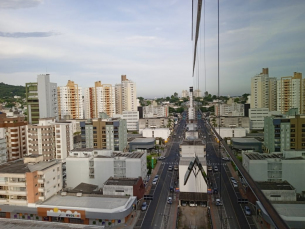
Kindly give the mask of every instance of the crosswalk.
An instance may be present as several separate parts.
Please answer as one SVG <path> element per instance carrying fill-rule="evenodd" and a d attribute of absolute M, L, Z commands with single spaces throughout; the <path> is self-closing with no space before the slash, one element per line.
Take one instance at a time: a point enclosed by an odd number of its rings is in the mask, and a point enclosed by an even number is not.
<path fill-rule="evenodd" d="M 162 162 L 162 165 L 168 164 L 169 165 L 179 165 L 179 163 L 177 162 Z"/>

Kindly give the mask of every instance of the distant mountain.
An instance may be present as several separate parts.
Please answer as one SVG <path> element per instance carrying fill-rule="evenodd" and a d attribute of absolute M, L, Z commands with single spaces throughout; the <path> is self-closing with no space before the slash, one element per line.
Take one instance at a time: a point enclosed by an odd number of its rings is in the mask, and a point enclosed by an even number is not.
<path fill-rule="evenodd" d="M 19 86 L 4 84 L 6 83 L 1 82 L 0 85 L 0 98 L 8 97 L 9 98 L 13 98 L 15 95 L 20 96 L 23 98 L 25 97 L 25 87 L 23 86 Z"/>

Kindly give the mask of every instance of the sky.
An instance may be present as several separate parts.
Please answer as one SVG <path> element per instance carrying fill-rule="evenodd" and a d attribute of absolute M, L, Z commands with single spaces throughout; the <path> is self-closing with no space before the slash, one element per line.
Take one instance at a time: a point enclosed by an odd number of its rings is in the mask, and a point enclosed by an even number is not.
<path fill-rule="evenodd" d="M 15 85 L 23 85 L 27 82 L 36 82 L 38 74 L 51 74 L 51 81 L 63 87 L 71 80 L 83 87 L 94 86 L 94 82 L 99 81 L 106 84 L 120 83 L 121 75 L 125 75 L 137 84 L 137 95 L 146 98 L 169 96 L 176 92 L 181 95 L 182 90 L 187 90 L 191 86 L 217 95 L 218 58 L 217 39 L 217 0 L 205 0 L 200 28 L 200 35 L 198 43 L 198 53 L 194 78 L 192 72 L 193 57 L 192 24 L 192 0 L 186 0 L 89 0 L 0 0 L 0 82 Z M 305 1 L 301 0 L 288 1 L 284 0 L 257 0 L 253 1 L 237 0 L 220 0 L 220 63 L 219 67 L 220 87 L 220 95 L 240 95 L 250 92 L 251 78 L 261 72 L 262 68 L 268 67 L 270 77 L 290 76 L 295 72 L 305 73 L 305 47 L 304 43 L 305 27 Z"/>

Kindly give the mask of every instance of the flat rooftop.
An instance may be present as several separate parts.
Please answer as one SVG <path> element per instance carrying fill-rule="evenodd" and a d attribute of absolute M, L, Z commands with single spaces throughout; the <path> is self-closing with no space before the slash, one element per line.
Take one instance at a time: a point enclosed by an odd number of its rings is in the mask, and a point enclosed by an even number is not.
<path fill-rule="evenodd" d="M 131 153 L 113 153 L 113 157 L 120 157 L 135 158 L 140 158 L 142 157 L 144 153 L 140 152 L 133 152 Z"/>
<path fill-rule="evenodd" d="M 144 138 L 136 138 L 129 143 L 150 143 L 155 141 L 155 139 L 153 138 L 147 137 L 149 138 L 142 137 Z"/>
<path fill-rule="evenodd" d="M 232 142 L 241 143 L 261 143 L 261 142 L 254 138 L 231 138 Z"/>
<path fill-rule="evenodd" d="M 84 183 L 81 183 L 73 189 L 68 192 L 78 192 L 87 193 L 91 193 L 99 187 L 96 185 Z"/>
<path fill-rule="evenodd" d="M 202 140 L 185 140 L 180 144 L 181 146 L 186 145 L 204 145 Z"/>
<path fill-rule="evenodd" d="M 111 177 L 103 184 L 106 185 L 110 185 L 127 186 L 132 186 L 136 184 L 138 182 L 139 178 L 115 178 Z"/>
<path fill-rule="evenodd" d="M 305 217 L 305 204 L 278 204 L 273 203 L 272 205 L 279 214 L 279 215 L 283 217 L 284 215 L 286 220 L 298 220 L 298 219 L 303 221 Z"/>
<path fill-rule="evenodd" d="M 277 158 L 281 159 L 282 158 L 282 154 L 266 154 L 250 153 L 245 153 L 245 157 L 246 156 L 251 160 L 264 160 L 272 158 L 274 159 Z"/>
<path fill-rule="evenodd" d="M 72 149 L 71 152 L 81 152 L 79 151 L 83 152 L 86 151 L 91 152 L 95 150 L 102 150 L 104 149 L 92 148 L 74 148 L 76 149 Z"/>
<path fill-rule="evenodd" d="M 189 166 L 190 162 L 194 160 L 194 157 L 181 157 L 179 163 L 179 167 L 180 165 L 183 166 Z M 206 160 L 204 157 L 198 157 L 199 160 L 203 166 L 205 166 Z"/>
<path fill-rule="evenodd" d="M 263 190 L 295 190 L 295 188 L 289 183 L 286 181 L 282 181 L 284 182 L 256 182 L 260 189 Z"/>
<path fill-rule="evenodd" d="M 129 199 L 129 197 L 124 197 L 126 196 L 120 197 L 98 196 L 92 196 L 84 195 L 79 197 L 77 196 L 69 196 L 71 195 L 63 196 L 59 195 L 55 195 L 52 197 L 40 204 L 40 206 L 54 206 L 62 208 L 69 207 L 81 208 L 85 208 L 100 209 L 100 210 L 107 209 L 107 210 L 121 207 L 125 205 Z"/>

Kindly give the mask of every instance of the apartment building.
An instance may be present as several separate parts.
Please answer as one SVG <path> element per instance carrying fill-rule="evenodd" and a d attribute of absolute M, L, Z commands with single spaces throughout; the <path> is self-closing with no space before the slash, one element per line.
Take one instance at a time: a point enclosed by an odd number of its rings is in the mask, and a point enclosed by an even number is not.
<path fill-rule="evenodd" d="M 84 148 L 80 149 L 75 149 L 70 152 L 70 156 L 66 160 L 67 182 L 67 187 L 75 188 L 80 182 L 97 185 L 102 188 L 104 184 L 110 177 L 121 178 L 135 178 L 140 177 L 145 178 L 147 174 L 147 163 L 146 152 L 137 152 L 127 153 L 117 152 L 113 152 L 113 150 L 107 150 L 88 148 Z"/>
<path fill-rule="evenodd" d="M 136 84 L 132 81 L 127 79 L 126 75 L 122 75 L 121 78 L 121 83 L 115 85 L 115 102 L 116 114 L 122 114 L 123 111 L 137 111 L 137 103 L 136 88 Z"/>
<path fill-rule="evenodd" d="M 170 120 L 169 122 L 169 118 L 142 118 L 144 119 L 139 119 L 139 129 L 141 134 L 142 132 L 142 130 L 146 128 L 163 128 L 168 127 Z"/>
<path fill-rule="evenodd" d="M 277 109 L 275 101 L 276 101 L 277 96 L 275 84 L 276 80 L 276 78 L 270 78 L 269 76 L 269 72 L 268 68 L 263 68 L 262 73 L 259 74 L 251 78 L 251 108 L 269 108 L 270 111 L 273 111 Z"/>
<path fill-rule="evenodd" d="M 4 113 L 0 113 L 0 129 L 3 129 L 6 133 L 1 137 L 6 139 L 7 156 L 7 160 L 10 161 L 15 160 L 21 158 L 26 155 L 26 149 L 27 145 L 26 138 L 26 128 L 27 122 L 26 122 L 24 117 L 9 117 Z"/>
<path fill-rule="evenodd" d="M 13 161 L 0 165 L 0 207 L 3 211 L 5 205 L 13 205 L 26 206 L 48 199 L 62 189 L 62 167 L 61 163 L 55 160 L 47 162 L 43 161 L 43 157 L 39 155 L 31 155 L 18 160 Z"/>
<path fill-rule="evenodd" d="M 270 116 L 275 115 L 279 115 L 282 113 L 279 111 L 271 111 L 270 113 L 268 108 L 252 108 L 254 109 L 249 109 L 250 128 L 252 130 L 263 130 L 264 128 L 264 118 Z"/>
<path fill-rule="evenodd" d="M 239 127 L 244 128 L 249 132 L 250 126 L 250 121 L 249 117 L 239 116 L 241 117 L 235 116 L 237 117 L 223 116 L 219 118 L 216 118 L 215 120 L 215 124 L 216 122 L 217 126 L 224 127 L 235 128 Z"/>
<path fill-rule="evenodd" d="M 58 110 L 60 119 L 66 119 L 67 115 L 70 119 L 83 119 L 83 106 L 82 91 L 82 87 L 80 87 L 73 81 L 68 80 L 68 82 L 66 86 L 62 86 L 57 88 L 58 98 Z"/>
<path fill-rule="evenodd" d="M 37 76 L 37 82 L 30 83 L 26 83 L 26 98 L 28 117 L 28 124 L 36 124 L 39 122 L 39 118 L 55 117 L 58 121 L 58 112 L 57 89 L 57 84 L 50 82 L 50 74 L 41 74 Z"/>
<path fill-rule="evenodd" d="M 297 108 L 299 113 L 303 113 L 302 106 L 302 86 L 303 88 L 302 81 L 302 73 L 294 72 L 294 76 L 280 77 L 282 78 L 277 81 L 277 110 L 284 114 L 290 110 L 292 108 Z"/>
<path fill-rule="evenodd" d="M 106 149 L 118 151 L 122 151 L 126 148 L 127 144 L 127 124 L 126 120 L 122 119 L 104 119 L 98 118 L 93 120 L 89 122 L 81 122 L 81 128 L 82 146 L 85 146 L 87 148 L 93 148 Z"/>
<path fill-rule="evenodd" d="M 26 125 L 27 139 L 27 153 L 30 155 L 42 155 L 44 161 L 49 161 L 55 159 L 65 160 L 67 156 L 69 151 L 73 149 L 73 141 L 72 124 L 69 122 L 55 122 L 55 118 L 47 118 L 43 119 L 40 119 L 38 125 Z"/>
<path fill-rule="evenodd" d="M 122 119 L 126 120 L 127 128 L 128 131 L 135 131 L 139 130 L 139 111 L 123 111 L 122 114 Z"/>
<path fill-rule="evenodd" d="M 202 95 L 201 90 L 197 89 L 195 90 L 194 91 L 193 96 L 196 97 L 202 97 Z"/>
<path fill-rule="evenodd" d="M 188 90 L 182 90 L 181 98 L 182 97 L 183 98 L 187 98 L 189 95 Z"/>
<path fill-rule="evenodd" d="M 115 104 L 115 87 L 110 84 L 102 84 L 101 81 L 96 81 L 94 87 L 86 88 L 85 91 L 84 100 L 85 118 L 89 119 L 98 118 L 99 116 L 99 112 L 103 112 L 107 114 L 109 117 L 113 117 L 116 111 Z"/>
<path fill-rule="evenodd" d="M 8 162 L 7 161 L 7 145 L 5 136 L 3 137 L 0 130 L 0 164 Z M 5 130 L 3 130 L 2 131 L 4 131 L 5 134 Z"/>
<path fill-rule="evenodd" d="M 146 118 L 164 117 L 168 117 L 169 115 L 169 106 L 167 105 L 151 105 L 147 106 L 144 106 L 143 109 L 143 117 Z"/>
<path fill-rule="evenodd" d="M 214 107 L 215 115 L 218 116 L 244 116 L 244 104 L 241 104 L 233 102 L 234 103 L 228 104 L 215 104 Z"/>

